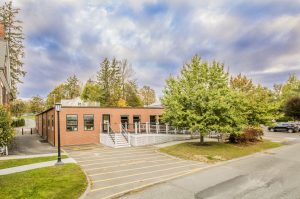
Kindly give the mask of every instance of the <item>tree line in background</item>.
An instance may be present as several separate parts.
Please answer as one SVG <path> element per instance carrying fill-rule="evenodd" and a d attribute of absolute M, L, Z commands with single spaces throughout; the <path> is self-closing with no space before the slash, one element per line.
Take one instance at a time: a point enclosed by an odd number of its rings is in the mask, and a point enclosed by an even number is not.
<path fill-rule="evenodd" d="M 79 79 L 74 75 L 68 78 L 66 82 L 57 86 L 48 94 L 46 102 L 46 107 L 52 107 L 57 102 L 59 102 L 63 99 L 73 99 L 79 96 L 83 101 L 90 102 L 100 102 L 100 105 L 104 107 L 140 107 L 145 105 L 147 106 L 155 102 L 155 91 L 148 86 L 144 86 L 143 88 L 139 89 L 136 82 L 134 79 L 134 71 L 127 60 L 117 60 L 115 57 L 111 60 L 105 58 L 100 65 L 96 80 L 89 79 L 83 87 L 82 87 Z"/>
<path fill-rule="evenodd" d="M 10 109 L 14 117 L 18 117 L 25 113 L 38 113 L 46 109 L 54 106 L 54 104 L 59 102 L 64 99 L 73 99 L 79 97 L 84 101 L 89 102 L 100 102 L 101 107 L 136 107 L 147 106 L 155 102 L 156 97 L 155 92 L 150 86 L 143 86 L 142 88 L 138 88 L 136 81 L 134 78 L 134 71 L 127 60 L 118 60 L 114 58 L 111 60 L 105 58 L 100 65 L 99 71 L 97 73 L 97 79 L 93 80 L 89 79 L 83 87 L 80 81 L 75 74 L 67 78 L 65 82 L 58 85 L 48 94 L 46 100 L 45 100 L 39 96 L 35 96 L 26 101 L 17 99 L 10 103 Z"/>
<path fill-rule="evenodd" d="M 199 56 L 194 56 L 191 61 L 183 66 L 180 74 L 176 77 L 170 77 L 163 92 L 162 103 L 165 108 L 165 112 L 163 116 L 163 120 L 175 126 L 182 127 L 187 127 L 194 131 L 199 131 L 201 134 L 201 142 L 203 142 L 203 137 L 212 131 L 227 133 L 235 135 L 246 129 L 249 133 L 249 128 L 256 128 L 262 124 L 269 125 L 274 119 L 285 120 L 289 120 L 294 118 L 290 118 L 291 114 L 286 111 L 293 109 L 287 104 L 291 104 L 299 107 L 299 103 L 295 104 L 300 95 L 300 82 L 295 75 L 291 75 L 286 83 L 281 85 L 275 85 L 273 90 L 267 88 L 259 84 L 254 84 L 251 79 L 240 74 L 236 76 L 230 76 L 224 69 L 223 64 L 215 61 L 210 63 L 202 60 Z M 290 103 L 291 98 L 294 102 Z M 284 118 L 284 112 L 287 118 Z"/>

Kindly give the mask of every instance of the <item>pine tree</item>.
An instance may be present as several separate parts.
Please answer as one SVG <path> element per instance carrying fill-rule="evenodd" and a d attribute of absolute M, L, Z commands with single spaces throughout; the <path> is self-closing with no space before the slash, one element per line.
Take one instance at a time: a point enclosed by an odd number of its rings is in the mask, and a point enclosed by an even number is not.
<path fill-rule="evenodd" d="M 26 73 L 23 68 L 23 63 L 22 59 L 24 58 L 24 47 L 23 43 L 24 39 L 22 24 L 22 21 L 18 20 L 17 16 L 20 10 L 19 8 L 14 8 L 12 4 L 12 1 L 8 1 L 10 2 L 4 4 L 0 9 L 0 18 L 1 23 L 3 23 L 5 30 L 5 38 L 8 42 L 9 49 L 10 53 L 10 61 L 12 88 L 12 93 L 15 98 L 17 94 L 17 83 L 22 83 L 21 78 L 25 76 Z"/>
<path fill-rule="evenodd" d="M 107 57 L 106 57 L 100 65 L 100 69 L 97 73 L 97 81 L 103 92 L 103 104 L 102 102 L 101 106 L 108 106 L 110 103 L 110 97 L 111 93 L 110 92 L 111 88 L 110 84 L 111 76 L 110 62 Z"/>
<path fill-rule="evenodd" d="M 128 106 L 133 107 L 139 107 L 143 106 L 142 100 L 141 99 L 138 93 L 138 88 L 136 82 L 132 81 L 128 81 L 130 82 L 126 83 L 124 88 L 126 103 L 127 101 Z"/>
<path fill-rule="evenodd" d="M 73 99 L 80 96 L 80 93 L 81 89 L 79 80 L 75 74 L 72 76 L 68 77 L 68 78 L 65 84 L 65 90 L 67 99 Z"/>

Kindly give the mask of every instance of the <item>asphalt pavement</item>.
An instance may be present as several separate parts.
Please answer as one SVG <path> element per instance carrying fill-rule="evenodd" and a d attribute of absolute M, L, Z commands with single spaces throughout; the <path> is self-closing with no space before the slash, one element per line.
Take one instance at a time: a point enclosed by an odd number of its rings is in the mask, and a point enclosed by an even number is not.
<path fill-rule="evenodd" d="M 300 199 L 300 188 L 299 184 L 300 178 L 300 133 L 291 134 L 287 133 L 271 133 L 267 132 L 264 137 L 277 141 L 283 141 L 287 144 L 282 147 L 255 154 L 239 159 L 231 161 L 179 178 L 146 188 L 137 192 L 120 197 L 124 199 L 150 199 L 154 198 L 167 199 L 188 199 L 192 198 L 201 199 L 251 199 L 255 198 L 264 199 Z"/>

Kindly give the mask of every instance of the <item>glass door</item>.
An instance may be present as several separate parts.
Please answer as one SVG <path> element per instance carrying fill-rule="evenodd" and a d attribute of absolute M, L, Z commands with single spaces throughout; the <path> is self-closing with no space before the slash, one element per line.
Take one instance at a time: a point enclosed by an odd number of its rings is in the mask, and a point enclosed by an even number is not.
<path fill-rule="evenodd" d="M 102 116 L 102 128 L 103 132 L 108 132 L 108 130 L 110 122 L 110 115 L 109 114 L 105 114 L 103 115 Z"/>

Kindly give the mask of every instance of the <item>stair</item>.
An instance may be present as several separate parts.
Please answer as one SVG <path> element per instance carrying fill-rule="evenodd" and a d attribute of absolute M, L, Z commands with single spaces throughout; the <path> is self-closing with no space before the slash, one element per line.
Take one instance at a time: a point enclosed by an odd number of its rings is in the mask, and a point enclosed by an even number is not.
<path fill-rule="evenodd" d="M 125 138 L 121 133 L 115 133 L 114 136 L 115 143 L 115 147 L 114 148 L 130 147 L 131 146 Z"/>

